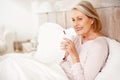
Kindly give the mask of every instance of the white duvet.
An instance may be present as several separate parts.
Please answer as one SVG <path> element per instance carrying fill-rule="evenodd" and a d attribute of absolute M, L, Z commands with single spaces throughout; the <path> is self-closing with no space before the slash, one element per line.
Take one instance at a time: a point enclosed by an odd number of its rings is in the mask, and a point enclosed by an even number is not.
<path fill-rule="evenodd" d="M 17 55 L 19 54 L 9 54 L 11 55 L 6 55 L 3 57 L 2 58 L 0 62 L 0 80 L 68 80 L 66 76 L 63 71 L 59 65 L 54 63 L 55 64 L 45 64 L 35 59 L 31 56 L 21 54 Z"/>
<path fill-rule="evenodd" d="M 0 57 L 0 80 L 68 80 L 67 76 L 66 75 L 62 69 L 59 64 L 61 61 L 64 55 L 64 53 L 60 48 L 60 43 L 64 35 L 63 32 L 63 28 L 60 26 L 56 24 L 50 23 L 46 23 L 40 27 L 39 35 L 38 39 L 39 45 L 37 48 L 37 52 L 36 53 L 31 55 L 32 54 L 18 54 L 10 53 Z"/>

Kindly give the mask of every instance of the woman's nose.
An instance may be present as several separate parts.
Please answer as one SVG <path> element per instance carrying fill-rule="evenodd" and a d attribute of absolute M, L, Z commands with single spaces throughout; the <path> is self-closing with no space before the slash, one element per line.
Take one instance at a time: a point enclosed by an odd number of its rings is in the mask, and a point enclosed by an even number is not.
<path fill-rule="evenodd" d="M 74 21 L 74 26 L 78 26 L 79 24 L 79 22 L 78 21 Z"/>

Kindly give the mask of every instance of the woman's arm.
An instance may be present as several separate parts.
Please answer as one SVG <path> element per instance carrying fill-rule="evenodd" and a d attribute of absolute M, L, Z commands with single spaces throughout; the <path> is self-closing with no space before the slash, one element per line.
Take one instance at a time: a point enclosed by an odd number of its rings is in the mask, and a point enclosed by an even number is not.
<path fill-rule="evenodd" d="M 86 59 L 85 63 L 82 64 L 84 64 L 81 68 L 81 62 L 76 63 L 72 65 L 71 69 L 71 73 L 73 76 L 74 80 L 94 80 L 97 75 L 105 63 L 107 56 L 108 52 L 107 45 L 104 40 L 103 42 L 91 44 L 92 45 L 88 47 L 88 54 L 86 55 Z"/>

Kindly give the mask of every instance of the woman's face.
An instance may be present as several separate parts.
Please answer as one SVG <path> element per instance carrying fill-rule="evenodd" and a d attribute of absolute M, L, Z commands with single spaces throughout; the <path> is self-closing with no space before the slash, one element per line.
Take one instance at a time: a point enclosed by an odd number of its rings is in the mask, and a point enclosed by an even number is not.
<path fill-rule="evenodd" d="M 72 10 L 72 17 L 73 25 L 75 30 L 78 35 L 84 35 L 89 34 L 90 31 L 92 31 L 91 26 L 92 23 L 93 25 L 93 19 L 88 17 L 84 14 L 77 10 Z"/>

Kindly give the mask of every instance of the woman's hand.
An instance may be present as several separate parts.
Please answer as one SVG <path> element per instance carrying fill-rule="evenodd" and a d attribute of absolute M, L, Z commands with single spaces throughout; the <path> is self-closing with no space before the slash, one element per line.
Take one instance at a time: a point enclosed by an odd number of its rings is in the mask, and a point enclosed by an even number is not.
<path fill-rule="evenodd" d="M 65 52 L 66 54 L 64 55 L 69 54 L 70 55 L 73 61 L 73 63 L 75 63 L 79 62 L 79 56 L 75 47 L 74 41 L 73 43 L 70 39 L 64 38 L 64 40 L 61 44 L 62 49 L 66 51 Z M 66 57 L 66 56 L 65 55 L 65 57 Z"/>

